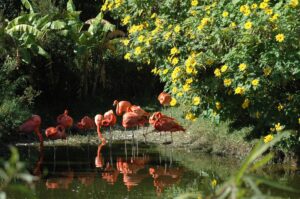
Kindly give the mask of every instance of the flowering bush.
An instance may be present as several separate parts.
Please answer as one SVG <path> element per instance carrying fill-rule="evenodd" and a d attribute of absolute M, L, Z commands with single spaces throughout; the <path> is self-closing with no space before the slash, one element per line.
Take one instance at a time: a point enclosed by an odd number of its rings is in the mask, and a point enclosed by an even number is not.
<path fill-rule="evenodd" d="M 103 12 L 110 12 L 115 17 L 121 19 L 121 23 L 128 28 L 128 37 L 121 40 L 126 50 L 124 58 L 131 61 L 145 63 L 156 66 L 152 71 L 155 75 L 159 75 L 162 81 L 166 82 L 166 90 L 170 92 L 174 99 L 172 105 L 183 104 L 187 107 L 185 118 L 191 120 L 200 115 L 211 118 L 216 121 L 228 119 L 246 125 L 252 124 L 260 128 L 269 128 L 273 131 L 280 131 L 284 128 L 299 129 L 300 121 L 299 105 L 300 99 L 300 6 L 298 0 L 276 1 L 232 0 L 206 1 L 190 0 L 185 1 L 171 0 L 152 1 L 140 0 L 106 0 L 102 7 Z"/>

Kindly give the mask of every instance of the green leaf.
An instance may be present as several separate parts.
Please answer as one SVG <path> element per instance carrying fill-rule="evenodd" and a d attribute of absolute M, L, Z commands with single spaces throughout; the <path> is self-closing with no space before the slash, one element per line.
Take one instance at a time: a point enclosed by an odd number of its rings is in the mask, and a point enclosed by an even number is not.
<path fill-rule="evenodd" d="M 22 3 L 26 9 L 30 10 L 30 13 L 34 13 L 34 11 L 31 4 L 28 0 L 21 0 Z"/>
<path fill-rule="evenodd" d="M 42 36 L 42 32 L 35 27 L 30 25 L 22 24 L 21 25 L 17 25 L 5 31 L 9 34 L 9 35 L 14 36 L 14 34 L 19 33 L 24 33 L 31 34 L 37 37 L 41 37 Z"/>
<path fill-rule="evenodd" d="M 75 8 L 75 4 L 74 6 L 73 0 L 68 0 L 67 5 L 67 10 L 68 12 L 72 12 L 76 11 Z"/>

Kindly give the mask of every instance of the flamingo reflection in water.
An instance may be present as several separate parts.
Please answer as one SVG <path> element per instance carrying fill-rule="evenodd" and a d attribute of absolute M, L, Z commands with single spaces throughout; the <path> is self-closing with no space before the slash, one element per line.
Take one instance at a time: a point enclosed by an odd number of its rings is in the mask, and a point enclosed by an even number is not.
<path fill-rule="evenodd" d="M 149 169 L 149 173 L 153 178 L 154 179 L 153 183 L 156 188 L 156 192 L 159 197 L 162 192 L 163 192 L 164 188 L 171 186 L 180 182 L 181 178 L 183 174 L 183 170 L 180 168 L 167 168 L 162 166 L 158 166 L 155 168 L 156 167 L 152 167 Z"/>
<path fill-rule="evenodd" d="M 143 179 L 147 178 L 149 175 L 149 174 L 142 171 L 142 169 L 144 169 L 146 164 L 149 162 L 149 157 L 147 156 L 143 156 L 145 157 L 137 157 L 135 158 L 131 157 L 130 162 L 124 161 L 120 158 L 117 159 L 117 168 L 123 175 L 123 182 L 126 187 L 127 187 L 128 191 L 129 191 L 134 187 L 141 183 Z"/>
<path fill-rule="evenodd" d="M 47 189 L 68 189 L 74 178 L 74 172 L 72 171 L 65 171 L 67 172 L 63 172 L 59 173 L 59 177 L 55 178 L 48 178 L 46 182 L 46 185 Z M 57 173 L 56 174 L 57 176 Z"/>

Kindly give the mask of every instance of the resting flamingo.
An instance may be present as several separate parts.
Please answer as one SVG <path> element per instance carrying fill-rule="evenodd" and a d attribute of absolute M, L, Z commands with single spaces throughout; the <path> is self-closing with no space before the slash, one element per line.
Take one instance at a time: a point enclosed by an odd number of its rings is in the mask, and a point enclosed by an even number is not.
<path fill-rule="evenodd" d="M 66 135 L 64 126 L 62 125 L 58 125 L 55 127 L 50 127 L 45 130 L 45 133 L 46 137 L 52 140 L 62 139 L 66 139 Z"/>
<path fill-rule="evenodd" d="M 57 118 L 57 123 L 63 126 L 64 126 L 65 129 L 70 129 L 72 127 L 73 123 L 73 118 L 68 115 L 68 110 L 66 109 L 63 114 L 60 114 Z"/>
<path fill-rule="evenodd" d="M 116 115 L 120 116 L 125 112 L 126 112 L 128 108 L 132 106 L 132 104 L 128 101 L 120 101 L 120 102 L 116 100 L 114 100 L 113 105 L 114 106 L 116 106 Z"/>
<path fill-rule="evenodd" d="M 156 130 L 160 132 L 170 132 L 171 134 L 171 139 L 172 143 L 173 141 L 172 133 L 178 131 L 185 131 L 185 129 L 179 124 L 174 120 L 176 119 L 166 116 L 163 117 L 162 114 L 158 114 L 158 119 L 155 121 L 154 121 L 153 125 Z"/>
<path fill-rule="evenodd" d="M 95 128 L 95 124 L 93 120 L 88 116 L 84 116 L 81 120 L 82 121 L 78 122 L 76 126 L 77 126 L 77 128 L 84 130 L 90 130 Z"/>
<path fill-rule="evenodd" d="M 158 97 L 158 100 L 162 106 L 163 104 L 164 108 L 165 106 L 169 106 L 172 99 L 171 95 L 165 92 L 161 92 Z"/>
<path fill-rule="evenodd" d="M 26 134 L 34 132 L 38 137 L 40 142 L 40 146 L 43 146 L 43 137 L 40 131 L 40 129 L 41 121 L 42 121 L 40 116 L 38 115 L 33 115 L 28 119 L 19 127 L 19 131 Z"/>
<path fill-rule="evenodd" d="M 139 115 L 138 113 L 132 112 L 128 112 L 123 115 L 122 125 L 125 129 L 126 132 L 127 128 L 130 128 L 135 127 L 142 126 L 148 121 L 147 117 Z M 134 134 L 132 130 L 132 138 L 134 138 Z"/>
<path fill-rule="evenodd" d="M 100 130 L 102 125 L 103 115 L 99 114 L 97 114 L 94 119 L 95 123 L 97 127 L 97 131 L 99 139 L 104 143 L 106 142 L 104 137 L 103 137 L 101 132 Z"/>

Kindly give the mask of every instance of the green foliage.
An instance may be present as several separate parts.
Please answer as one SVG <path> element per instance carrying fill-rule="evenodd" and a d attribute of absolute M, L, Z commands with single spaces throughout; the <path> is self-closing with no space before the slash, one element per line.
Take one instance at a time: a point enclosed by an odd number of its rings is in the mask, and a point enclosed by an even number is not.
<path fill-rule="evenodd" d="M 1 159 L 0 174 L 0 199 L 4 199 L 8 196 L 9 199 L 9 194 L 5 193 L 12 191 L 19 194 L 22 194 L 22 197 L 27 198 L 35 198 L 31 190 L 24 186 L 25 185 L 12 184 L 12 181 L 20 180 L 30 185 L 37 179 L 26 171 L 24 163 L 20 161 L 20 159 L 19 154 L 17 149 L 13 147 L 10 148 L 11 154 L 9 160 L 5 161 Z"/>
<path fill-rule="evenodd" d="M 0 89 L 0 121 L 1 137 L 5 132 L 5 136 L 8 136 L 10 132 L 18 127 L 24 120 L 30 116 L 30 108 L 32 105 L 35 97 L 39 95 L 39 92 L 36 92 L 28 83 L 28 77 L 27 77 L 21 73 L 16 60 L 12 58 L 7 57 L 4 63 L 0 68 L 0 84 L 2 85 Z"/>
<path fill-rule="evenodd" d="M 265 133 L 271 128 L 278 132 L 284 128 L 291 129 L 299 129 L 299 102 L 300 98 L 299 85 L 300 72 L 299 67 L 300 54 L 299 49 L 300 6 L 296 0 L 275 2 L 271 1 L 262 2 L 241 0 L 232 2 L 224 1 L 178 1 L 174 0 L 156 1 L 129 0 L 125 1 L 119 1 L 107 0 L 103 6 L 101 11 L 110 11 L 112 15 L 121 20 L 123 25 L 128 27 L 128 38 L 121 41 L 125 46 L 126 52 L 125 59 L 141 63 L 150 63 L 155 66 L 153 73 L 160 76 L 161 80 L 166 83 L 165 90 L 170 92 L 179 104 L 184 104 L 187 108 L 184 114 L 188 120 L 198 116 L 210 118 L 216 122 L 223 120 L 230 120 L 242 126 L 254 125 L 260 135 Z"/>

